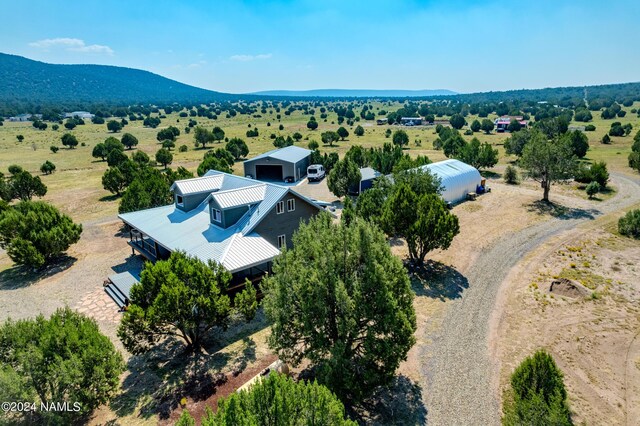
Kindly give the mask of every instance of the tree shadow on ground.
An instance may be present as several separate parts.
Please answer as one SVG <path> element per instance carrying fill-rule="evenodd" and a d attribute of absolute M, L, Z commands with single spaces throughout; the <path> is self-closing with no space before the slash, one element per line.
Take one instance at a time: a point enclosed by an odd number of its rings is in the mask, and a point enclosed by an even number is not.
<path fill-rule="evenodd" d="M 412 288 L 417 296 L 425 296 L 442 300 L 455 299 L 461 297 L 462 293 L 469 285 L 467 278 L 451 266 L 432 260 L 428 260 L 421 266 L 414 266 L 409 268 Z"/>
<path fill-rule="evenodd" d="M 393 247 L 399 247 L 404 245 L 405 243 L 403 239 L 402 238 L 394 237 L 390 237 L 388 240 L 390 246 Z"/>
<path fill-rule="evenodd" d="M 144 267 L 145 260 L 142 256 L 136 255 L 131 255 L 125 259 L 124 262 L 114 266 L 111 268 L 114 272 L 119 273 L 128 271 L 136 274 L 141 272 Z"/>
<path fill-rule="evenodd" d="M 120 198 L 120 195 L 116 194 L 111 194 L 113 195 L 106 195 L 100 198 L 99 197 L 99 201 L 104 202 L 108 202 L 118 200 L 116 199 Z"/>
<path fill-rule="evenodd" d="M 118 229 L 118 230 L 114 235 L 114 237 L 129 238 L 129 230 L 127 226 L 123 222 L 122 224 Z"/>
<path fill-rule="evenodd" d="M 347 408 L 347 412 L 350 417 L 362 425 L 415 425 L 426 424 L 427 410 L 423 403 L 422 390 L 420 385 L 403 375 L 394 378 L 389 386 L 378 388 L 371 396 L 357 406 Z"/>
<path fill-rule="evenodd" d="M 206 338 L 202 351 L 189 353 L 181 340 L 174 338 L 168 338 L 158 344 L 150 351 L 141 355 L 134 355 L 128 360 L 127 367 L 128 372 L 121 385 L 121 392 L 110 402 L 110 407 L 118 417 L 131 415 L 137 412 L 139 417 L 146 419 L 156 415 L 161 419 L 168 419 L 173 411 L 179 407 L 182 399 L 186 398 L 196 402 L 206 400 L 216 393 L 217 389 L 228 381 L 228 374 L 238 375 L 252 362 L 256 360 L 256 344 L 250 335 L 268 325 L 260 309 L 260 313 L 251 323 L 232 325 L 226 332 L 215 328 Z M 220 351 L 233 342 L 242 342 L 234 351 Z"/>
<path fill-rule="evenodd" d="M 502 174 L 500 173 L 495 172 L 486 170 L 484 170 L 481 172 L 481 176 L 485 178 L 498 179 L 502 177 Z"/>
<path fill-rule="evenodd" d="M 77 258 L 67 255 L 63 255 L 48 265 L 40 269 L 36 269 L 27 266 L 17 265 L 0 272 L 0 290 L 13 290 L 29 286 L 41 280 L 52 276 L 68 269 L 77 261 Z"/>
<path fill-rule="evenodd" d="M 551 202 L 547 202 L 539 200 L 525 206 L 528 212 L 535 213 L 539 215 L 551 216 L 555 218 L 563 220 L 576 219 L 594 219 L 596 215 L 600 213 L 598 209 L 586 209 L 574 208 L 565 206 Z"/>

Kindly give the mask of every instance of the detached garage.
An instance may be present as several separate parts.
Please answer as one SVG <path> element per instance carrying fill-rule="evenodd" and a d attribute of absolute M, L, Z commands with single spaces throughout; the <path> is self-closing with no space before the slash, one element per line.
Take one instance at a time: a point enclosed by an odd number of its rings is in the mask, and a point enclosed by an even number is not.
<path fill-rule="evenodd" d="M 441 179 L 441 183 L 443 188 L 442 193 L 443 199 L 448 202 L 455 203 L 464 200 L 468 193 L 476 191 L 477 186 L 481 184 L 482 178 L 478 170 L 471 166 L 458 160 L 451 159 L 422 166 L 422 170 L 427 170 Z"/>
<path fill-rule="evenodd" d="M 306 176 L 307 167 L 309 166 L 311 151 L 297 146 L 291 146 L 279 149 L 272 150 L 248 160 L 244 161 L 244 174 L 258 180 L 269 181 L 277 181 L 282 182 L 287 178 L 291 177 L 294 181 L 298 181 Z"/>

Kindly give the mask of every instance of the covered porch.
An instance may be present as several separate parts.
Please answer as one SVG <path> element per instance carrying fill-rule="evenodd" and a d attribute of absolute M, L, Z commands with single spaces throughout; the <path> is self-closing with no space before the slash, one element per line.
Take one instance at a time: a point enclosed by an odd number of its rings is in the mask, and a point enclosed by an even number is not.
<path fill-rule="evenodd" d="M 154 262 L 158 260 L 164 260 L 168 258 L 170 254 L 170 251 L 160 245 L 150 237 L 137 229 L 127 225 L 130 239 L 127 243 L 132 249 L 132 255 L 138 253 L 148 260 Z"/>

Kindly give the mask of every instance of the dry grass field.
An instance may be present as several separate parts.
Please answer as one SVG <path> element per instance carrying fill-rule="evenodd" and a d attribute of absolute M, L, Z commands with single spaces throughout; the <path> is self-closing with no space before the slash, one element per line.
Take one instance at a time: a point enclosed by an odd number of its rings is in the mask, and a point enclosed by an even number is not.
<path fill-rule="evenodd" d="M 493 333 L 476 336 L 483 351 L 489 345 L 496 372 L 490 383 L 497 396 L 514 365 L 537 347 L 547 347 L 565 372 L 572 407 L 578 420 L 585 420 L 588 425 L 611 419 L 613 425 L 639 416 L 636 386 L 640 386 L 640 349 L 637 339 L 640 272 L 635 269 L 640 255 L 640 244 L 616 235 L 612 218 L 620 212 L 605 212 L 607 206 L 622 198 L 638 196 L 622 187 L 620 179 L 614 178 L 611 192 L 590 201 L 576 183 L 552 187 L 551 199 L 564 210 L 561 212 L 544 210 L 536 202 L 542 195 L 536 182 L 525 181 L 519 187 L 501 184 L 500 173 L 516 157 L 505 156 L 502 144 L 509 134 L 475 135 L 500 149 L 500 163 L 487 173 L 493 191 L 478 200 L 458 205 L 452 210 L 460 218 L 461 232 L 448 251 L 431 254 L 427 274 L 413 276 L 418 321 L 417 343 L 398 372 L 415 387 L 413 389 L 425 405 L 422 409 L 437 417 L 440 403 L 435 395 L 443 384 L 432 372 L 443 355 L 436 343 L 458 324 L 450 318 L 460 308 L 463 296 L 485 277 L 501 268 L 508 279 L 491 284 L 501 288 L 498 304 L 488 299 L 482 307 L 491 316 Z M 101 178 L 107 163 L 91 158 L 92 147 L 112 135 L 104 125 L 85 124 L 72 131 L 82 145 L 66 150 L 59 142 L 64 130 L 35 130 L 30 123 L 5 123 L 0 127 L 0 171 L 15 163 L 40 176 L 49 189 L 45 199 L 85 226 L 81 241 L 69 250 L 69 260 L 39 275 L 14 267 L 3 251 L 0 254 L 0 319 L 51 314 L 57 307 L 66 305 L 82 310 L 86 302 L 100 300 L 102 280 L 111 273 L 138 264 L 120 234 L 116 215 L 119 200 L 101 187 Z M 249 327 L 226 334 L 208 347 L 211 358 L 182 364 L 178 362 L 163 362 L 152 354 L 144 359 L 128 356 L 129 371 L 123 376 L 123 393 L 109 406 L 96 411 L 92 424 L 157 424 L 178 407 L 178 402 L 184 395 L 190 408 L 200 409 L 207 400 L 180 390 L 183 378 L 202 370 L 214 378 L 235 369 L 252 373 L 272 357 L 265 344 L 267 329 L 262 317 L 252 322 Z M 306 128 L 308 117 L 297 111 L 278 120 L 273 110 L 259 118 L 240 115 L 232 118 L 220 117 L 217 121 L 195 116 L 197 123 L 210 129 L 217 124 L 229 136 L 245 139 L 250 150 L 249 158 L 273 148 L 270 133 L 286 136 L 299 131 L 304 137 L 297 145 L 306 147 L 309 140 L 320 141 L 321 132 L 338 128 L 335 113 L 329 113 L 326 123 L 318 118 L 319 128 L 313 132 Z M 595 113 L 593 123 L 597 131 L 587 133 L 591 147 L 586 159 L 607 161 L 610 172 L 637 178 L 626 162 L 634 134 L 640 129 L 640 120 L 627 109 L 626 118 L 604 121 Z M 550 235 L 552 243 L 545 243 L 515 264 L 492 262 L 492 249 L 510 239 L 514 240 L 501 249 L 515 251 L 520 241 L 513 238 L 536 226 L 556 225 L 561 214 L 603 208 L 603 218 L 567 231 L 564 228 Z M 194 147 L 193 134 L 184 134 L 188 120 L 172 113 L 156 129 L 145 128 L 140 121 L 130 122 L 121 133 L 131 133 L 139 139 L 138 149 L 152 156 L 160 147 L 155 134 L 171 124 L 182 130 L 175 146 L 187 145 L 188 152 L 175 151 L 172 167 L 183 166 L 194 172 L 206 151 Z M 550 277 L 568 275 L 578 279 L 597 279 L 592 290 L 597 295 L 587 300 L 567 300 L 544 291 Z M 351 135 L 333 147 L 321 146 L 321 151 L 343 153 L 355 144 L 374 148 L 392 140 L 385 138 L 385 129 L 399 126 L 376 126 L 375 122 L 360 122 L 366 135 L 358 137 L 352 134 L 355 127 L 347 127 Z M 436 135 L 432 126 L 404 128 L 410 136 L 408 151 L 412 155 L 428 155 L 434 162 L 445 158 L 442 151 L 432 150 Z M 121 348 L 115 335 L 118 317 L 108 313 L 108 309 L 85 311 L 96 318 L 101 328 Z M 635 127 L 629 137 L 613 137 L 611 146 L 599 143 L 613 121 L 632 124 Z M 48 159 L 58 167 L 53 175 L 41 175 L 38 168 Z M 394 254 L 406 257 L 406 249 L 401 241 L 392 241 Z M 426 413 L 418 411 L 407 414 L 408 422 L 418 422 Z M 259 128 L 260 137 L 246 138 L 245 133 L 250 126 Z M 402 105 L 373 104 L 390 112 Z M 298 190 L 322 193 L 322 189 L 302 186 Z M 241 161 L 233 167 L 236 174 L 243 174 Z M 55 155 L 49 149 L 52 144 L 61 147 Z M 23 143 L 15 136 L 24 135 Z"/>

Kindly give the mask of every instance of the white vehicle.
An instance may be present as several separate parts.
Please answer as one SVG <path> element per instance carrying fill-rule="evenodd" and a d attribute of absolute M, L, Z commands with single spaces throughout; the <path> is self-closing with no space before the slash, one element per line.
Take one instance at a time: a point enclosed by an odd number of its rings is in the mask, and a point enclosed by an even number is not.
<path fill-rule="evenodd" d="M 310 165 L 307 169 L 307 177 L 310 182 L 313 181 L 318 181 L 322 180 L 325 176 L 326 172 L 323 166 L 318 164 L 312 164 L 314 165 Z"/>

